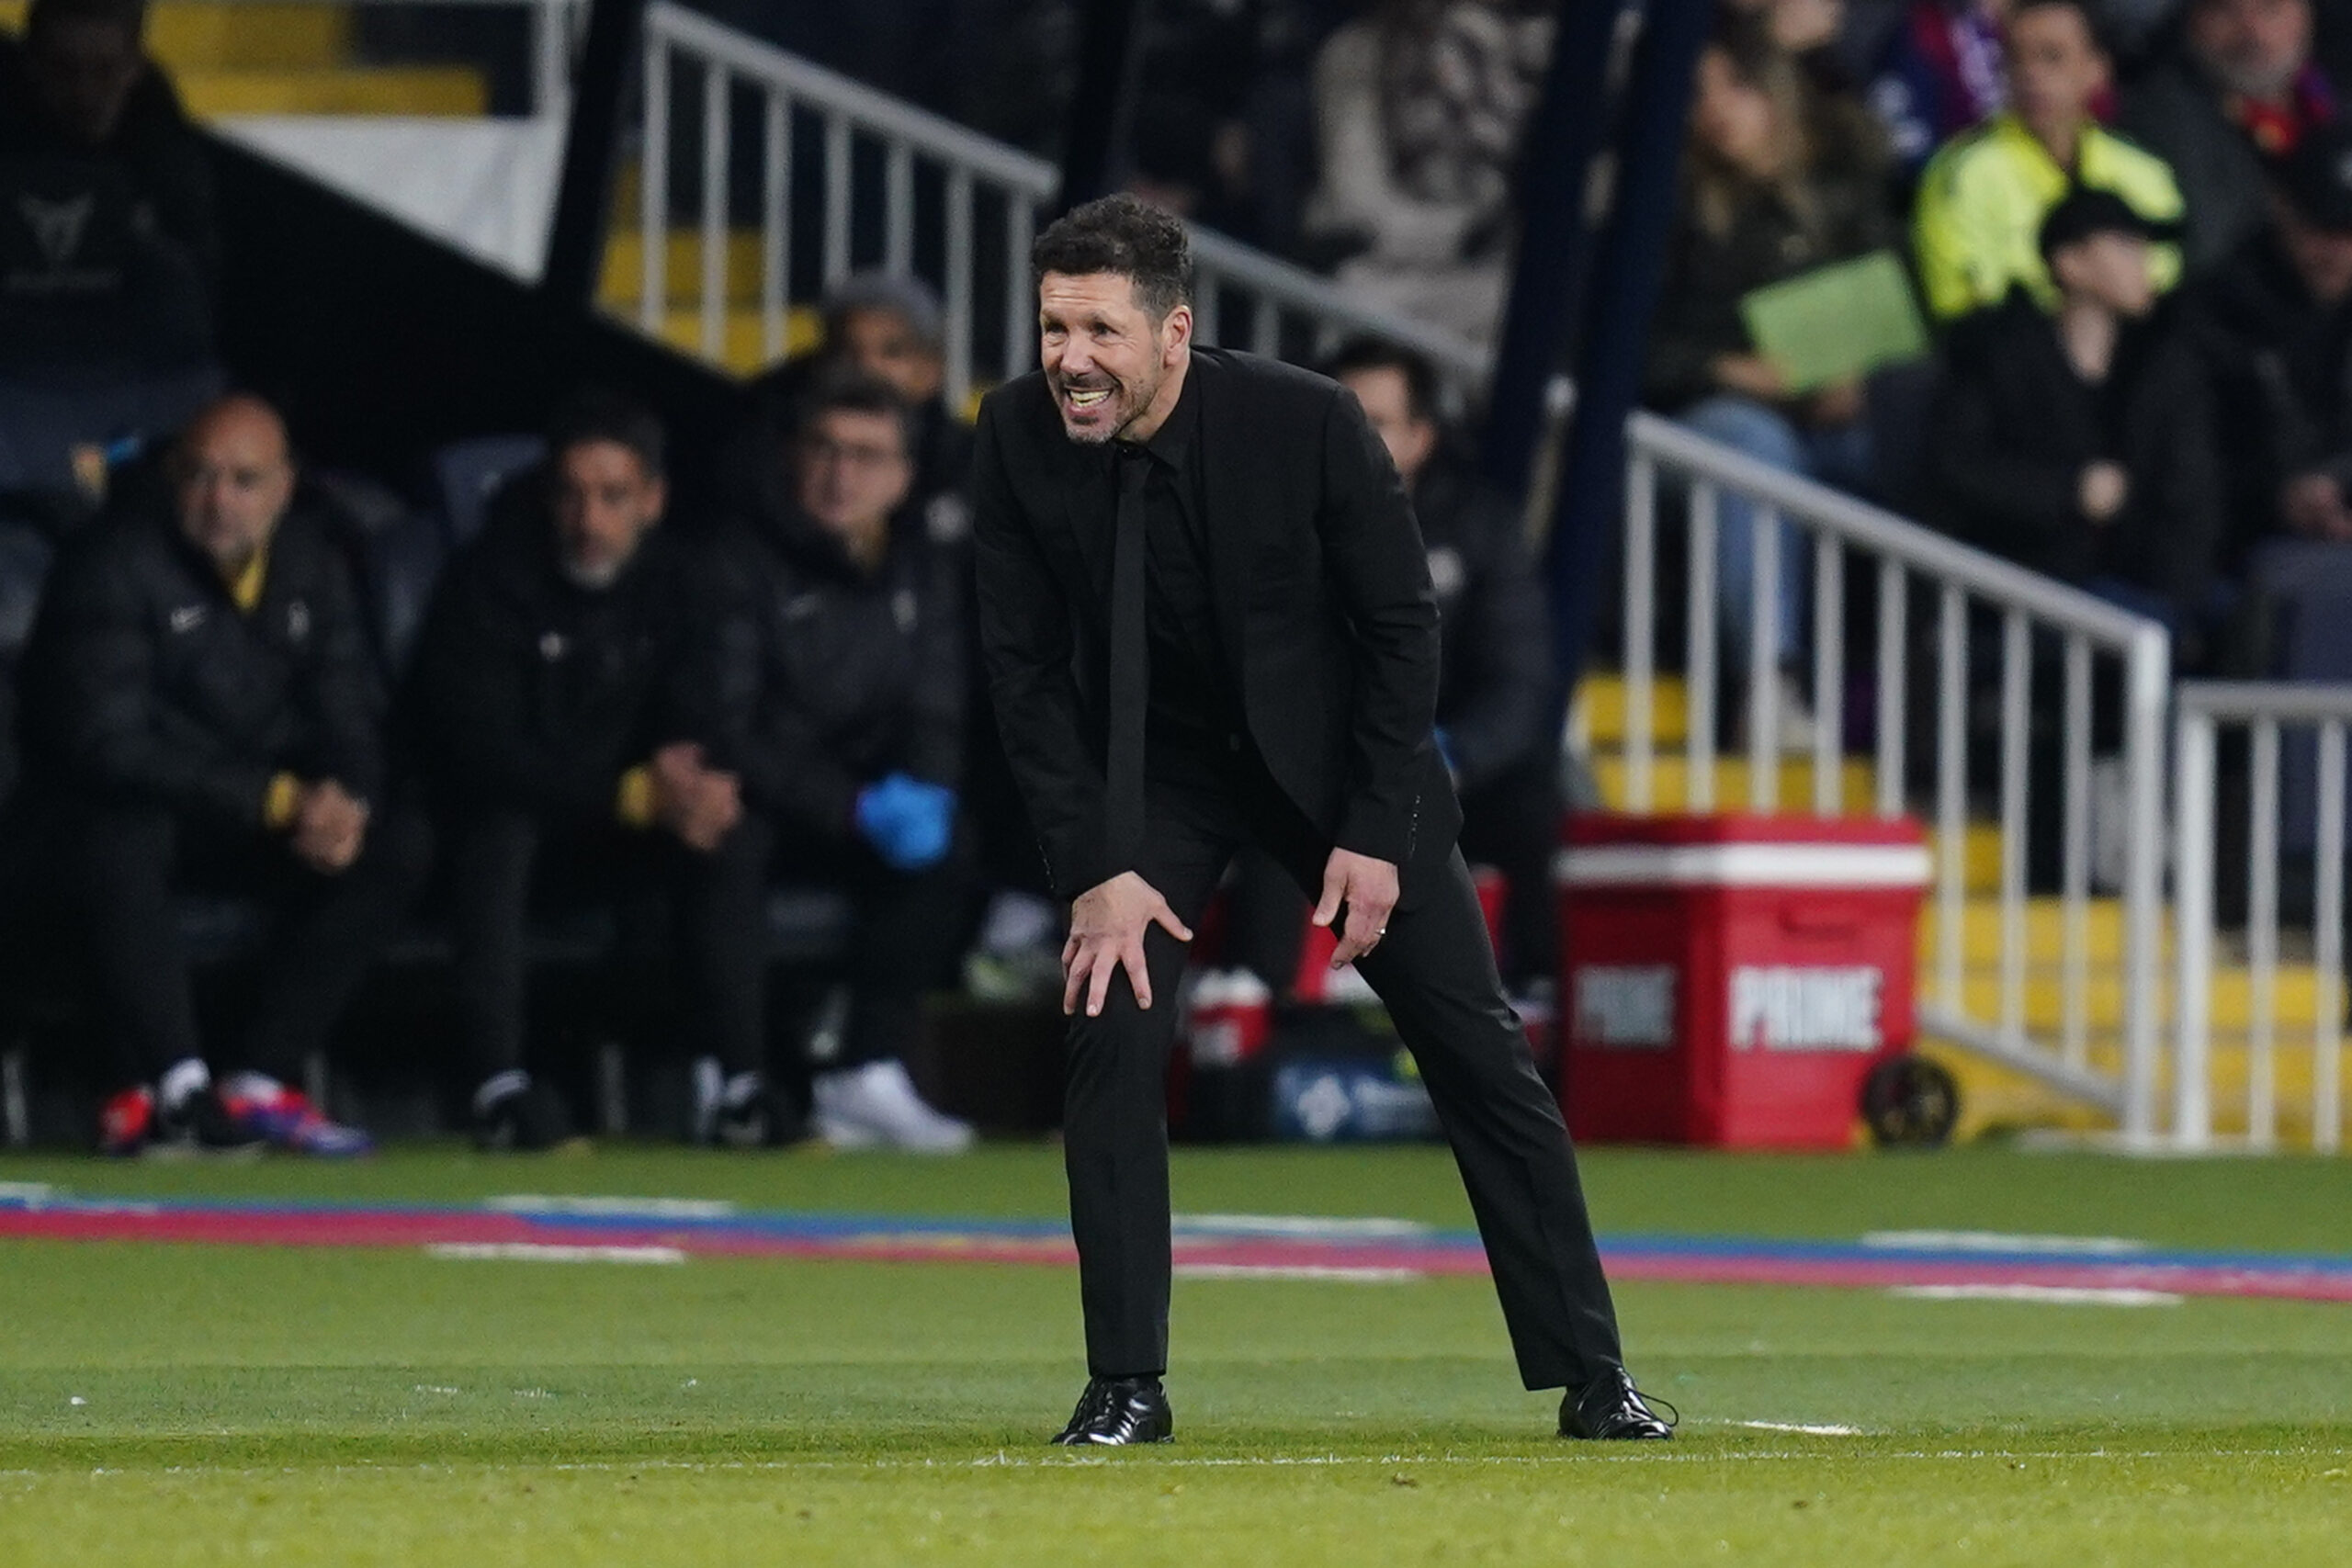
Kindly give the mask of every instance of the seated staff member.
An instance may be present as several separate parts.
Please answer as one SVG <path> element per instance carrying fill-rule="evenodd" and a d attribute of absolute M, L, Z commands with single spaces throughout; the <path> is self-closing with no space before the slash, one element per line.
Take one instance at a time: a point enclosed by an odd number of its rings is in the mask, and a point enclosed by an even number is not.
<path fill-rule="evenodd" d="M 667 499 L 664 432 L 653 413 L 628 400 L 587 393 L 571 402 L 553 422 L 546 464 L 504 492 L 487 528 L 447 570 L 421 637 L 408 694 L 410 728 L 445 836 L 463 1041 L 473 1084 L 469 1108 L 477 1142 L 486 1148 L 547 1149 L 571 1134 L 565 1104 L 526 1066 L 527 924 L 535 892 L 542 901 L 659 890 L 718 844 L 741 817 L 737 780 L 706 766 L 678 717 L 682 660 L 691 619 L 680 556 L 660 526 Z M 717 987 L 703 958 L 712 940 L 687 919 L 679 931 L 691 1034 L 748 1073 L 759 1068 L 755 1032 L 747 1056 L 729 1046 L 729 1024 L 757 1001 Z M 763 1142 L 779 1121 L 753 1084 L 729 1109 L 728 1134 Z M 698 1132 L 718 1132 L 717 1105 L 706 1106 Z"/>
<path fill-rule="evenodd" d="M 168 504 L 135 504 L 75 538 L 62 556 L 36 625 L 24 671 L 28 806 L 95 959 L 102 1018 L 124 1089 L 107 1104 L 101 1140 L 108 1152 L 133 1154 L 159 1140 L 223 1145 L 261 1141 L 319 1156 L 365 1152 L 366 1134 L 331 1121 L 285 1083 L 317 1051 L 412 896 L 427 852 L 420 823 L 380 814 L 382 703 L 344 555 L 322 524 L 294 504 L 296 473 L 284 424 L 266 402 L 235 395 L 203 410 L 170 453 Z M 284 919 L 249 1026 L 224 1052 L 243 1070 L 216 1085 L 198 1022 L 174 896 L 193 889 L 249 894 Z"/>
<path fill-rule="evenodd" d="M 814 1065 L 814 1128 L 835 1146 L 882 1145 L 929 1153 L 956 1153 L 970 1144 L 973 1129 L 924 1103 L 903 1066 L 919 1027 L 921 997 L 950 976 L 967 921 L 968 876 L 955 834 L 966 693 L 960 591 L 948 556 L 907 506 L 913 472 L 907 409 L 889 384 L 851 371 L 822 379 L 786 418 L 765 410 L 749 445 L 757 457 L 750 502 L 714 554 L 712 671 L 694 688 L 706 711 L 697 737 L 715 763 L 741 776 L 746 818 L 711 863 L 704 930 L 739 936 L 720 957 L 750 987 L 764 965 L 763 899 L 771 876 L 832 883 L 854 906 L 850 1014 L 840 1057 Z"/>

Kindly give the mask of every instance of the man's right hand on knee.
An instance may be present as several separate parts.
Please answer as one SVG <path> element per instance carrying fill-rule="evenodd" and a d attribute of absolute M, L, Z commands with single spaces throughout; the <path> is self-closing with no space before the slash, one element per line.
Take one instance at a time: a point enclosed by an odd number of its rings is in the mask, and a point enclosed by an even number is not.
<path fill-rule="evenodd" d="M 1070 932 L 1061 956 L 1065 978 L 1064 1014 L 1075 1014 L 1083 995 L 1087 1017 L 1101 1016 L 1114 972 L 1125 965 L 1138 1008 L 1148 1010 L 1153 1001 L 1144 944 L 1146 931 L 1156 922 L 1180 942 L 1190 942 L 1193 934 L 1158 891 L 1135 872 L 1124 872 L 1081 895 L 1072 906 Z"/>

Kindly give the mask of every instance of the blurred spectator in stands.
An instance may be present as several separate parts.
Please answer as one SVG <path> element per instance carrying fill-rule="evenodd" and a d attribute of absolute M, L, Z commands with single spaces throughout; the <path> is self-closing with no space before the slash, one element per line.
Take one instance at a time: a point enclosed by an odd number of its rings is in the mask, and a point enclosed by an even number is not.
<path fill-rule="evenodd" d="M 840 886 L 854 905 L 850 1016 L 839 1058 L 813 1065 L 816 1129 L 835 1145 L 885 1145 L 926 1152 L 955 1152 L 969 1145 L 972 1130 L 923 1103 L 903 1065 L 920 1027 L 922 996 L 951 976 L 968 922 L 968 871 L 956 834 L 967 694 L 965 597 L 950 558 L 907 507 L 914 479 L 910 412 L 890 383 L 847 367 L 820 379 L 785 419 L 771 408 L 760 423 L 762 469 L 751 511 L 736 521 L 716 554 L 714 602 L 702 612 L 712 626 L 714 669 L 696 686 L 703 706 L 697 736 L 714 764 L 740 776 L 747 815 L 711 861 L 705 931 L 741 933 L 722 961 L 740 964 L 738 987 L 753 987 L 763 963 L 764 890 L 773 873 Z"/>
<path fill-rule="evenodd" d="M 2120 125 L 2171 165 L 2186 202 L 2185 262 L 2191 274 L 2211 269 L 2265 222 L 2263 161 L 2286 155 L 2312 126 L 2335 117 L 2336 92 L 2312 58 L 2313 17 L 2311 0 L 2189 0 L 2177 42 L 2125 96 Z"/>
<path fill-rule="evenodd" d="M 1823 91 L 1847 91 L 1854 85 L 1844 43 L 1849 28 L 1847 0 L 1725 0 L 1721 9 L 1725 20 L 1742 20 L 1760 28 L 1773 46 L 1797 62 L 1808 82 Z"/>
<path fill-rule="evenodd" d="M 1917 270 L 1932 311 L 1948 320 L 2000 302 L 2021 282 L 2044 307 L 2055 303 L 2055 291 L 2039 254 L 2037 240 L 2042 219 L 2071 187 L 2080 186 L 2113 191 L 2148 220 L 2176 222 L 2184 206 L 2171 172 L 2161 159 L 2100 126 L 2092 112 L 2109 86 L 2109 63 L 2084 0 L 2013 0 L 2007 41 L 2010 107 L 1937 153 L 1923 175 L 1914 217 Z M 2154 253 L 2158 288 L 2172 288 L 2181 270 L 2178 250 L 2166 243 Z"/>
<path fill-rule="evenodd" d="M 2151 270 L 2155 229 L 2113 192 L 2084 188 L 2061 200 L 2043 223 L 2039 243 L 2061 298 L 2053 316 L 2018 287 L 2001 306 L 1964 320 L 1953 332 L 1928 449 L 1942 522 L 1958 536 L 2030 569 L 2075 584 L 2170 625 L 2192 665 L 2211 600 L 2223 495 L 2211 396 L 2193 346 L 2176 323 L 2173 301 L 2159 301 Z"/>
<path fill-rule="evenodd" d="M 679 705 L 691 615 L 676 547 L 660 527 L 667 500 L 664 431 L 650 410 L 611 394 L 582 393 L 554 419 L 545 466 L 508 487 L 485 529 L 448 568 L 436 591 L 411 674 L 408 719 L 442 829 L 464 1047 L 474 1083 L 469 1108 L 476 1141 L 485 1148 L 547 1149 L 570 1138 L 572 1124 L 562 1100 L 526 1068 L 527 936 L 533 901 L 657 893 L 678 883 L 741 818 L 738 781 L 708 768 L 686 733 Z M 761 1077 L 763 1041 L 727 1027 L 756 1013 L 741 998 L 714 994 L 697 965 L 715 940 L 685 919 L 678 932 L 689 1035 L 736 1072 L 735 1100 L 701 1107 L 697 1131 L 739 1141 L 767 1142 L 785 1123 Z"/>
<path fill-rule="evenodd" d="M 170 83 L 142 54 L 145 0 L 33 0 L 21 42 L 0 38 L 0 375 L 59 370 L 122 372 L 179 367 L 205 358 L 210 348 L 209 290 L 220 255 L 210 170 Z"/>
<path fill-rule="evenodd" d="M 428 851 L 414 818 L 384 809 L 380 694 L 343 555 L 319 521 L 291 504 L 296 479 L 284 425 L 266 403 L 235 396 L 210 405 L 188 428 L 170 456 L 171 504 L 130 510 L 75 536 L 57 564 L 27 655 L 24 686 L 27 796 L 60 878 L 59 901 L 74 915 L 95 955 L 100 1012 L 124 1081 L 137 1084 L 107 1102 L 103 1137 L 109 1151 L 132 1154 L 154 1139 L 271 1144 L 322 1156 L 364 1152 L 367 1135 L 332 1122 L 286 1084 L 324 1043 L 341 1010 L 413 894 Z M 244 1070 L 215 1085 L 200 1039 L 175 894 L 230 891 L 261 901 L 279 923 L 254 1016 L 230 1055 Z"/>
<path fill-rule="evenodd" d="M 2213 378 L 2229 478 L 2233 558 L 2264 536 L 2276 535 L 2352 542 L 2352 126 L 2338 120 L 2311 130 L 2273 171 L 2270 224 L 2249 240 L 2191 295 L 2192 318 Z"/>
<path fill-rule="evenodd" d="M 1560 751 L 1547 605 L 1517 507 L 1479 481 L 1472 466 L 1448 448 L 1439 417 L 1437 372 L 1422 355 L 1374 340 L 1359 339 L 1343 345 L 1322 368 L 1355 394 L 1404 481 L 1420 528 L 1441 616 L 1442 649 L 1436 739 L 1463 802 L 1462 851 L 1471 861 L 1501 870 L 1509 884 L 1499 960 L 1506 984 L 1520 994 L 1551 980 L 1558 965 L 1558 931 L 1551 865 L 1559 841 Z M 1309 908 L 1293 880 L 1261 855 L 1248 874 L 1247 902 L 1263 901 L 1271 909 L 1235 909 L 1235 929 L 1250 951 L 1235 954 L 1279 993 L 1294 976 Z"/>
<path fill-rule="evenodd" d="M 971 464 L 973 431 L 961 411 L 949 408 L 945 399 L 945 323 L 941 301 L 928 284 L 916 277 L 869 270 L 843 279 L 825 297 L 823 338 L 817 352 L 770 369 L 751 385 L 754 401 L 768 404 L 767 421 L 790 421 L 793 405 L 820 380 L 849 367 L 889 384 L 907 407 L 913 434 L 914 478 L 911 497 L 935 533 L 959 538 L 968 530 L 968 513 L 962 497 Z M 753 453 L 746 457 L 756 472 L 762 457 Z"/>
<path fill-rule="evenodd" d="M 1908 0 L 1904 4 L 1860 8 L 1871 36 L 1859 41 L 1870 107 L 1884 127 L 1894 155 L 1906 175 L 1916 177 L 1938 148 L 2001 110 L 2007 98 L 2002 33 L 2007 0 Z"/>
<path fill-rule="evenodd" d="M 1238 119 L 1217 119 L 1205 106 L 1184 95 L 1161 93 L 1144 96 L 1136 109 L 1130 139 L 1129 173 L 1124 188 L 1150 205 L 1254 244 L 1256 223 L 1247 193 L 1252 148 L 1247 126 Z"/>
<path fill-rule="evenodd" d="M 1322 48 L 1313 78 L 1322 176 L 1306 218 L 1309 242 L 1343 254 L 1338 280 L 1368 302 L 1484 343 L 1492 337 L 1500 310 L 1510 246 L 1512 180 L 1523 127 L 1536 101 L 1555 31 L 1550 18 L 1523 0 L 1385 0 L 1373 15 L 1339 29 Z"/>
<path fill-rule="evenodd" d="M 1755 290 L 1891 244 L 1895 228 L 1883 203 L 1883 148 L 1874 127 L 1855 105 L 1810 95 L 1792 61 L 1755 27 L 1736 23 L 1720 30 L 1702 56 L 1684 183 L 1646 373 L 1646 398 L 1656 408 L 1763 463 L 1849 489 L 1866 488 L 1872 471 L 1866 392 L 1859 380 L 1793 394 L 1778 367 L 1756 352 L 1740 305 Z M 1726 493 L 1718 513 L 1718 600 L 1731 660 L 1744 662 L 1749 651 L 1755 565 L 1751 508 Z M 1784 666 L 1795 659 L 1802 633 L 1806 572 L 1793 528 L 1784 528 L 1779 591 L 1779 656 Z M 1789 744 L 1802 742 L 1810 720 L 1794 682 L 1784 678 L 1781 707 Z"/>

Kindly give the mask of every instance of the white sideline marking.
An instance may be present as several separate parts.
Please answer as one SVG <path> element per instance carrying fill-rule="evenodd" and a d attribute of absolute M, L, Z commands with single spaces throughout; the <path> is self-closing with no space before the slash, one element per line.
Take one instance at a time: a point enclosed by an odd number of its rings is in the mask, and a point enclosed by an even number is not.
<path fill-rule="evenodd" d="M 0 1205 L 39 1208 L 47 1204 L 56 1190 L 51 1183 L 8 1181 L 0 1183 Z"/>
<path fill-rule="evenodd" d="M 1806 1435 L 1831 1436 L 1865 1436 L 1865 1428 L 1846 1425 L 1788 1423 L 1756 1420 L 1745 1420 L 1730 1424 L 1745 1428 Z"/>
<path fill-rule="evenodd" d="M 1867 1233 L 1861 1239 L 1861 1246 L 1895 1250 L 1938 1250 L 2004 1253 L 2125 1255 L 2147 1251 L 2149 1243 L 2113 1236 L 2083 1237 L 1962 1230 L 1905 1230 Z"/>
<path fill-rule="evenodd" d="M 1203 1231 L 1228 1235 L 1259 1235 L 1297 1237 L 1342 1236 L 1351 1238 L 1417 1236 L 1428 1234 L 1432 1227 L 1419 1222 L 1392 1218 L 1292 1215 L 1214 1214 L 1173 1215 L 1172 1225 L 1179 1232 Z"/>
<path fill-rule="evenodd" d="M 489 1198 L 482 1206 L 496 1211 L 532 1213 L 563 1213 L 609 1217 L 642 1216 L 675 1219 L 721 1219 L 736 1213 L 736 1205 L 729 1201 L 650 1197 L 513 1194 Z"/>
<path fill-rule="evenodd" d="M 2179 1306 L 2185 1299 L 2181 1294 L 2147 1289 L 2059 1287 L 2022 1284 L 1902 1285 L 1891 1288 L 1889 1294 L 1906 1299 L 1948 1301 L 1974 1300 L 2022 1302 L 2049 1304 L 2129 1307 Z"/>
<path fill-rule="evenodd" d="M 424 1248 L 429 1257 L 450 1260 L 483 1260 L 563 1263 L 610 1263 L 652 1265 L 683 1265 L 688 1258 L 682 1248 L 654 1246 L 621 1247 L 496 1243 L 492 1244 L 435 1244 Z"/>
<path fill-rule="evenodd" d="M 1389 1454 L 1385 1455 L 1185 1456 L 1149 1451 L 1119 1458 L 1106 1453 L 1031 1458 L 1004 1452 L 970 1459 L 881 1459 L 845 1461 L 820 1458 L 710 1461 L 643 1459 L 626 1461 L 458 1465 L 444 1461 L 404 1466 L 351 1463 L 302 1468 L 302 1472 L 376 1479 L 407 1471 L 446 1476 L 480 1470 L 501 1474 L 652 1472 L 695 1474 L 1021 1468 L 1061 1468 L 1125 1463 L 1173 1469 L 1380 1466 L 1542 1467 L 1605 1464 L 1818 1463 L 1821 1450 L 1718 1450 L 1649 1444 L 1602 1448 L 1561 1442 L 1555 1452 L 1539 1455 Z M 1870 1453 L 1869 1461 L 1938 1463 L 2008 1461 L 2142 1462 L 2176 1460 L 2339 1460 L 2352 1458 L 2352 1450 L 2338 1448 L 2201 1449 L 2198 1450 L 2097 1448 L 2086 1450 L 1976 1449 L 1910 1450 Z M 279 1477 L 292 1472 L 293 1466 L 164 1466 L 160 1473 L 196 1476 Z M 0 1469 L 0 1479 L 51 1483 L 79 1478 L 52 1469 Z M 122 1476 L 130 1471 L 99 1467 L 87 1472 L 93 1478 Z"/>
<path fill-rule="evenodd" d="M 1420 1271 L 1407 1268 L 1263 1265 L 1204 1263 L 1175 1265 L 1175 1278 L 1193 1280 L 1302 1280 L 1372 1284 L 1408 1283 L 1422 1279 Z"/>

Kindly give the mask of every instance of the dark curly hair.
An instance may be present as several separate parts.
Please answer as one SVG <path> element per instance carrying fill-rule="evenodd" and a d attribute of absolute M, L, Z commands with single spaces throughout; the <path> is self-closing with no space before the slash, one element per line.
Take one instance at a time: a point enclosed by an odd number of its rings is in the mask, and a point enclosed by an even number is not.
<path fill-rule="evenodd" d="M 630 395 L 608 387 L 590 386 L 574 390 L 553 412 L 544 434 L 550 460 L 577 446 L 608 443 L 625 448 L 638 458 L 650 477 L 661 478 L 666 474 L 668 443 L 662 421 L 650 407 Z"/>
<path fill-rule="evenodd" d="M 1193 272 L 1188 235 L 1179 218 L 1122 193 L 1082 204 L 1052 223 L 1035 240 L 1031 257 L 1033 284 L 1050 272 L 1074 276 L 1108 273 L 1128 277 L 1137 303 L 1157 321 L 1193 298 Z"/>

